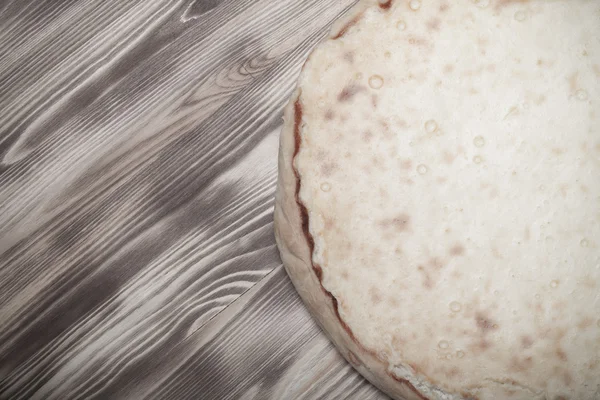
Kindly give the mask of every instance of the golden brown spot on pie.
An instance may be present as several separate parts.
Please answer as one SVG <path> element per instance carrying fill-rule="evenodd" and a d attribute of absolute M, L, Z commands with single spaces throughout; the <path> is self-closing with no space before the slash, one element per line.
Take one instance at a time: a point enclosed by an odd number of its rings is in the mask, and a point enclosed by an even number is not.
<path fill-rule="evenodd" d="M 446 64 L 444 68 L 444 73 L 448 74 L 453 72 L 455 68 L 455 66 L 451 64 Z"/>
<path fill-rule="evenodd" d="M 449 7 L 449 4 L 447 3 L 443 3 L 443 4 L 439 6 L 441 7 L 439 9 L 441 13 L 443 13 L 447 11 L 448 11 Z"/>
<path fill-rule="evenodd" d="M 457 367 L 453 367 L 448 371 L 446 372 L 446 376 L 449 378 L 456 378 L 460 375 L 461 375 L 460 369 Z"/>
<path fill-rule="evenodd" d="M 594 279 L 589 275 L 588 275 L 584 277 L 583 281 L 583 285 L 587 288 L 592 289 L 596 289 L 598 285 L 597 286 L 597 281 Z"/>
<path fill-rule="evenodd" d="M 387 10 L 391 8 L 392 4 L 392 0 L 379 0 L 379 7 L 384 10 Z"/>
<path fill-rule="evenodd" d="M 511 359 L 510 366 L 511 370 L 519 372 L 523 372 L 528 370 L 529 369 L 533 366 L 533 360 L 530 356 L 523 359 L 519 359 L 518 357 L 514 356 Z"/>
<path fill-rule="evenodd" d="M 410 218 L 411 217 L 406 214 L 400 214 L 395 218 L 391 220 L 392 225 L 397 229 L 397 230 L 402 232 L 407 230 L 409 228 Z"/>
<path fill-rule="evenodd" d="M 429 290 L 430 290 L 434 287 L 433 282 L 429 273 L 425 268 L 423 265 L 418 265 L 417 269 L 423 276 L 423 287 Z"/>
<path fill-rule="evenodd" d="M 393 307 L 396 308 L 399 306 L 399 303 L 397 299 L 393 296 L 389 296 L 387 300 L 388 304 Z"/>
<path fill-rule="evenodd" d="M 577 72 L 575 72 L 569 76 L 568 80 L 569 84 L 569 88 L 571 93 L 575 93 L 577 91 L 578 87 L 578 77 L 579 73 Z"/>
<path fill-rule="evenodd" d="M 335 228 L 335 222 L 334 218 L 328 217 L 324 217 L 324 229 L 328 231 L 329 231 Z"/>
<path fill-rule="evenodd" d="M 561 155 L 567 152 L 565 151 L 567 150 L 560 148 L 552 148 L 552 153 L 556 155 Z"/>
<path fill-rule="evenodd" d="M 427 26 L 430 31 L 438 31 L 440 27 L 441 22 L 440 19 L 436 18 L 435 18 L 428 21 Z"/>
<path fill-rule="evenodd" d="M 455 160 L 458 156 L 459 155 L 455 155 L 448 151 L 444 151 L 444 162 L 449 165 L 451 165 Z"/>
<path fill-rule="evenodd" d="M 367 89 L 362 85 L 350 84 L 343 89 L 338 96 L 338 101 L 341 102 L 346 102 L 350 100 L 357 94 Z"/>
<path fill-rule="evenodd" d="M 374 155 L 371 159 L 372 163 L 373 166 L 383 171 L 384 169 L 385 171 L 385 166 L 382 161 L 382 160 L 375 156 Z"/>
<path fill-rule="evenodd" d="M 536 105 L 540 105 L 543 104 L 546 100 L 546 96 L 544 95 L 539 95 L 535 100 L 534 98 L 534 102 Z"/>
<path fill-rule="evenodd" d="M 583 330 L 587 329 L 592 326 L 594 321 L 593 319 L 589 317 L 585 317 L 577 325 L 580 330 Z"/>
<path fill-rule="evenodd" d="M 564 371 L 563 374 L 563 380 L 566 385 L 569 386 L 572 384 L 572 380 L 573 380 L 572 376 L 568 371 Z"/>
<path fill-rule="evenodd" d="M 388 199 L 389 198 L 389 194 L 387 190 L 383 187 L 380 187 L 379 190 L 380 197 L 384 199 Z"/>
<path fill-rule="evenodd" d="M 413 165 L 412 161 L 410 159 L 406 159 L 401 161 L 401 168 L 405 170 L 411 170 Z"/>
<path fill-rule="evenodd" d="M 494 257 L 498 259 L 502 259 L 504 258 L 496 246 L 492 246 L 492 253 Z"/>
<path fill-rule="evenodd" d="M 567 361 L 568 358 L 566 354 L 563 349 L 559 346 L 557 346 L 555 350 L 555 355 L 562 361 Z"/>
<path fill-rule="evenodd" d="M 484 70 L 484 67 L 482 66 L 479 67 L 474 69 L 466 70 L 462 73 L 462 76 L 466 77 L 470 77 L 477 76 L 482 74 Z"/>
<path fill-rule="evenodd" d="M 379 124 L 385 131 L 389 131 L 390 129 L 390 124 L 384 119 L 382 118 L 378 120 Z"/>
<path fill-rule="evenodd" d="M 335 117 L 335 115 L 332 110 L 327 110 L 325 114 L 324 115 L 325 120 L 330 121 Z"/>
<path fill-rule="evenodd" d="M 465 252 L 465 247 L 459 244 L 457 244 L 450 248 L 449 254 L 453 256 L 460 256 L 464 254 Z"/>
<path fill-rule="evenodd" d="M 364 131 L 362 135 L 362 140 L 365 142 L 370 142 L 373 136 L 372 132 L 368 131 Z"/>
<path fill-rule="evenodd" d="M 489 293 L 491 290 L 492 283 L 490 279 L 488 279 L 485 284 L 484 289 L 485 287 L 485 292 Z M 497 308 L 497 304 L 496 306 L 492 307 L 493 308 Z"/>
<path fill-rule="evenodd" d="M 373 304 L 378 304 L 380 303 L 382 299 L 381 297 L 381 293 L 379 289 L 373 286 L 369 289 L 369 293 L 370 299 Z"/>
<path fill-rule="evenodd" d="M 403 213 L 392 219 L 385 219 L 380 222 L 379 225 L 384 228 L 392 227 L 393 228 L 400 232 L 403 232 L 409 229 L 410 220 L 410 216 Z"/>
<path fill-rule="evenodd" d="M 354 53 L 350 51 L 348 52 L 346 52 L 343 57 L 345 61 L 346 61 L 350 64 L 353 64 L 354 62 Z"/>
<path fill-rule="evenodd" d="M 495 330 L 499 327 L 498 326 L 495 322 L 483 313 L 482 312 L 478 312 L 475 316 L 475 321 L 478 328 L 480 329 L 481 333 L 485 335 L 491 331 Z"/>
<path fill-rule="evenodd" d="M 425 39 L 421 37 L 418 37 L 414 35 L 409 35 L 408 38 L 408 43 L 412 45 L 419 46 L 424 46 L 428 45 L 428 41 Z"/>
<path fill-rule="evenodd" d="M 321 175 L 325 177 L 329 177 L 338 167 L 336 163 L 332 162 L 326 162 L 321 165 Z"/>
<path fill-rule="evenodd" d="M 486 351 L 491 347 L 491 343 L 483 338 L 479 340 L 472 346 L 471 347 L 473 352 L 476 353 L 482 353 Z"/>
<path fill-rule="evenodd" d="M 315 160 L 319 162 L 322 162 L 326 160 L 328 156 L 328 152 L 324 149 L 322 148 L 320 148 L 315 151 Z"/>
<path fill-rule="evenodd" d="M 580 188 L 583 193 L 589 193 L 589 187 L 585 185 L 581 184 L 583 185 L 580 185 Z"/>
<path fill-rule="evenodd" d="M 521 345 L 523 349 L 528 349 L 532 347 L 534 343 L 533 339 L 529 336 L 527 335 L 521 337 Z"/>
<path fill-rule="evenodd" d="M 431 259 L 430 259 L 428 263 L 428 266 L 434 268 L 432 269 L 438 270 L 442 269 L 444 266 L 444 264 L 439 258 L 435 257 Z"/>

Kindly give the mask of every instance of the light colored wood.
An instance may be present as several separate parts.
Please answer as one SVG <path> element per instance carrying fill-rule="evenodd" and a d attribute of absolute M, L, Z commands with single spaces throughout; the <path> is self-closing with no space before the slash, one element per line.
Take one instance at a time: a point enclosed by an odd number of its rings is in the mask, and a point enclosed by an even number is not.
<path fill-rule="evenodd" d="M 272 215 L 278 139 L 282 111 L 304 59 L 335 19 L 348 10 L 354 0 L 183 0 L 69 0 L 15 0 L 0 3 L 0 398 L 20 399 L 121 398 L 266 399 L 385 398 L 343 362 L 305 311 L 283 271 L 273 238 Z"/>

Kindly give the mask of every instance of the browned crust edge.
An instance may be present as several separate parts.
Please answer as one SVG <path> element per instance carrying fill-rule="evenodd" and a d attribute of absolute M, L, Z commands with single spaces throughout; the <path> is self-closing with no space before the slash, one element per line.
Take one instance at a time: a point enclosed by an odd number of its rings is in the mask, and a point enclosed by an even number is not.
<path fill-rule="evenodd" d="M 422 400 L 428 400 L 411 382 L 388 371 L 389 367 L 389 363 L 381 359 L 377 354 L 360 343 L 356 338 L 352 330 L 339 314 L 338 300 L 322 285 L 322 278 L 323 272 L 321 266 L 313 262 L 312 256 L 314 252 L 314 239 L 309 229 L 309 221 L 308 210 L 300 198 L 301 182 L 300 174 L 295 166 L 295 160 L 302 144 L 301 131 L 301 127 L 303 112 L 300 95 L 300 93 L 293 105 L 294 123 L 293 129 L 294 139 L 294 149 L 291 164 L 296 181 L 295 194 L 295 200 L 299 210 L 303 235 L 308 246 L 310 255 L 310 263 L 320 285 L 321 289 L 327 297 L 331 299 L 333 309 L 338 320 L 350 338 L 360 349 L 369 354 L 380 362 L 384 364 L 386 372 L 392 379 L 408 387 Z"/>
<path fill-rule="evenodd" d="M 336 34 L 331 36 L 331 39 L 334 40 L 340 39 L 342 37 L 355 25 L 361 20 L 364 14 L 364 10 L 359 12 L 356 16 L 343 25 Z M 382 1 L 378 0 L 378 6 L 383 10 L 389 10 L 392 6 L 393 0 Z"/>
<path fill-rule="evenodd" d="M 344 36 L 352 26 L 356 25 L 359 22 L 363 15 L 362 12 L 348 22 L 340 29 L 338 33 L 331 38 L 332 40 L 336 40 Z"/>

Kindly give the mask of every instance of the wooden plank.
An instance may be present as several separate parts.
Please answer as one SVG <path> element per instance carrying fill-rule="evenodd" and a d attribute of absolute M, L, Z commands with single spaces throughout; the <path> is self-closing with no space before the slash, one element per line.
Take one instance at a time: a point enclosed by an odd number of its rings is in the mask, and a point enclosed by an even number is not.
<path fill-rule="evenodd" d="M 88 371 L 65 375 L 61 386 L 54 391 L 41 392 L 33 398 L 59 398 L 58 394 L 75 398 L 112 398 L 117 399 L 138 398 L 161 399 L 338 399 L 383 400 L 388 398 L 365 380 L 342 358 L 308 314 L 281 266 L 270 274 L 199 330 L 192 334 L 169 352 L 156 352 L 154 357 L 137 362 L 134 370 L 111 379 L 105 374 L 98 374 Z"/>
<path fill-rule="evenodd" d="M 156 363 L 187 339 L 200 337 L 199 330 L 279 265 L 272 232 L 272 212 L 278 135 L 282 110 L 307 53 L 327 31 L 329 25 L 355 1 L 293 0 L 126 1 L 113 0 L 11 1 L 0 3 L 0 157 L 0 398 L 102 398 L 152 395 L 146 389 L 165 375 L 182 384 L 163 393 L 165 397 L 175 396 L 187 385 L 197 398 L 205 388 L 188 382 Z M 300 337 L 300 342 L 318 343 L 302 348 L 317 355 L 334 354 L 312 326 L 312 338 Z M 321 397 L 318 385 L 297 394 L 309 398 Z M 304 372 L 302 353 L 296 353 L 296 370 Z M 256 349 L 266 358 L 274 347 Z M 295 385 L 295 369 L 284 378 Z M 295 326 L 311 323 L 305 315 Z M 339 378 L 357 379 L 346 371 Z M 244 375 L 239 364 L 230 370 Z M 247 312 L 238 310 L 235 314 L 238 319 Z M 278 324 L 273 313 L 269 324 Z"/>
<path fill-rule="evenodd" d="M 384 395 L 366 381 L 342 358 L 310 316 L 285 273 L 284 268 L 280 267 L 239 299 L 235 303 L 182 343 L 172 354 L 183 355 L 180 361 L 174 356 L 169 367 L 171 373 L 155 384 L 156 390 L 150 397 L 164 399 L 193 398 L 239 399 L 388 399 Z"/>

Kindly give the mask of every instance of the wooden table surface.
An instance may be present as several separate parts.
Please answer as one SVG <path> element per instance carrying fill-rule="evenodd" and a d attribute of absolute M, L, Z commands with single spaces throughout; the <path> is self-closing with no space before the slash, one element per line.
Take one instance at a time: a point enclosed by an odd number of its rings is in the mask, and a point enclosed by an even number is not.
<path fill-rule="evenodd" d="M 332 22 L 350 8 L 355 0 L 0 0 L 0 399 L 386 399 L 340 357 L 308 315 L 282 267 L 274 241 L 272 218 L 278 136 L 282 123 L 282 111 L 309 50 L 325 35 Z"/>

